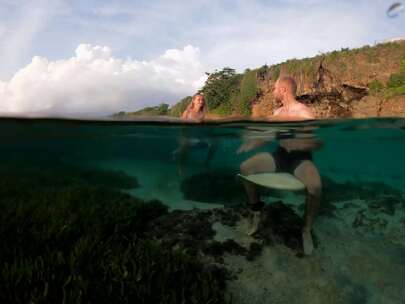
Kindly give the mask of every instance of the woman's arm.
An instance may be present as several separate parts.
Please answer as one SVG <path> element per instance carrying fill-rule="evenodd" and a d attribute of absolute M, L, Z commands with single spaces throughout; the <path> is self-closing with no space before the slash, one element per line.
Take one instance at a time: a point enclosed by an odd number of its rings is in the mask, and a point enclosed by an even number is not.
<path fill-rule="evenodd" d="M 182 113 L 181 118 L 183 119 L 187 119 L 188 117 L 188 109 L 187 109 Z"/>
<path fill-rule="evenodd" d="M 188 117 L 190 113 L 192 110 L 193 106 L 193 102 L 191 101 L 188 105 L 185 110 L 181 116 L 182 119 L 187 119 L 190 117 Z"/>

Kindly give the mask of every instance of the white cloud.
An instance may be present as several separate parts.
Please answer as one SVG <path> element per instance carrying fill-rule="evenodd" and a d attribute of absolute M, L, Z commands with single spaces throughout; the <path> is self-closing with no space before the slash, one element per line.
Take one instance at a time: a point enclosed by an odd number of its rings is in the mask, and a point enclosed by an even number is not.
<path fill-rule="evenodd" d="M 397 28 L 386 18 L 384 9 L 386 5 L 376 2 L 325 1 L 319 0 L 308 1 L 296 0 L 291 0 L 280 2 L 264 2 L 254 1 L 248 2 L 240 1 L 233 15 L 229 14 L 221 20 L 222 27 L 217 25 L 220 31 L 215 31 L 215 39 L 221 42 L 207 47 L 207 44 L 201 44 L 201 49 L 206 56 L 203 61 L 210 65 L 218 64 L 218 58 L 222 58 L 222 63 L 242 70 L 247 67 L 256 67 L 265 63 L 271 64 L 276 63 L 292 58 L 298 58 L 314 56 L 321 52 L 325 52 L 346 47 L 357 47 L 383 40 L 386 36 L 396 32 Z M 213 32 L 209 25 L 199 30 L 205 32 L 207 37 L 209 32 Z"/>
<path fill-rule="evenodd" d="M 157 58 L 149 61 L 123 60 L 113 56 L 110 48 L 85 44 L 77 46 L 75 57 L 56 61 L 50 61 L 46 58 L 37 56 L 33 58 L 30 64 L 20 70 L 8 81 L 0 82 L 0 113 L 11 115 L 35 114 L 40 115 L 102 115 L 121 110 L 134 110 L 144 106 L 163 102 L 172 103 L 185 96 L 193 93 L 203 84 L 205 79 L 203 66 L 200 60 L 199 49 L 189 45 L 181 49 L 170 49 Z"/>
<path fill-rule="evenodd" d="M 388 37 L 403 36 L 404 18 L 391 19 L 386 17 L 386 10 L 391 3 L 387 0 L 361 0 L 357 1 L 307 0 L 268 1 L 258 0 L 246 1 L 242 0 L 226 1 L 207 0 L 189 1 L 166 1 L 162 0 L 133 2 L 125 0 L 119 3 L 106 2 L 91 10 L 97 17 L 89 23 L 88 28 L 97 28 L 97 32 L 104 31 L 112 36 L 134 37 L 120 40 L 113 44 L 122 50 L 135 49 L 145 57 L 157 51 L 164 45 L 174 46 L 189 44 L 198 45 L 201 49 L 203 60 L 211 70 L 229 65 L 241 72 L 247 67 L 252 68 L 266 64 L 277 63 L 293 57 L 301 58 L 344 47 L 357 47 L 383 40 Z M 142 47 L 137 43 L 143 41 Z"/>

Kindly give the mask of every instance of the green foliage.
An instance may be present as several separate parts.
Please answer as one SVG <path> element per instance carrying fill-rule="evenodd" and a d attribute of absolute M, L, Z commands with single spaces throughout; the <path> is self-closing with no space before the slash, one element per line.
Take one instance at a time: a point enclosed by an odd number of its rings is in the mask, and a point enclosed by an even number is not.
<path fill-rule="evenodd" d="M 215 73 L 208 74 L 208 78 L 204 86 L 201 91 L 203 93 L 209 109 L 211 111 L 223 104 L 229 102 L 230 98 L 238 89 L 241 78 L 241 75 L 237 74 L 234 69 L 228 68 L 227 67 L 222 70 L 213 72 Z"/>
<path fill-rule="evenodd" d="M 405 51 L 405 43 L 391 42 L 393 43 L 383 43 L 372 46 L 367 45 L 363 47 L 354 49 L 342 48 L 340 51 L 336 50 L 328 53 L 324 55 L 327 62 L 331 63 L 335 63 L 339 65 L 338 67 L 341 72 L 345 72 L 347 70 L 347 66 L 341 66 L 343 65 L 347 65 L 351 66 L 357 64 L 358 59 L 362 60 L 365 59 L 367 63 L 374 64 L 378 64 L 382 62 L 383 58 L 386 58 L 387 56 L 394 57 L 400 56 L 401 52 Z M 361 55 L 361 57 L 355 56 L 356 55 Z"/>
<path fill-rule="evenodd" d="M 138 111 L 132 112 L 127 114 L 133 115 L 146 116 L 152 116 L 167 115 L 168 113 L 169 105 L 164 103 L 161 103 L 160 105 L 152 107 L 146 107 Z"/>
<path fill-rule="evenodd" d="M 335 50 L 333 51 L 328 54 L 327 53 L 327 58 L 328 60 L 333 62 L 339 59 L 340 54 L 339 51 Z"/>
<path fill-rule="evenodd" d="M 211 112 L 217 115 L 224 116 L 230 115 L 236 112 L 237 114 L 244 115 L 250 115 L 251 111 L 251 101 L 257 96 L 257 71 L 247 69 L 243 75 L 234 74 L 234 70 L 227 72 L 227 79 L 222 73 L 215 76 L 214 80 L 213 80 L 203 88 L 204 96 L 206 96 L 207 100 L 211 100 L 209 108 Z M 207 92 L 211 92 L 212 94 L 207 96 Z"/>
<path fill-rule="evenodd" d="M 399 73 L 397 74 L 392 74 L 389 79 L 387 85 L 388 88 L 396 88 L 401 86 L 405 86 L 405 73 Z"/>
<path fill-rule="evenodd" d="M 318 66 L 313 59 L 305 59 L 303 60 L 302 61 L 302 72 L 308 75 L 311 75 L 315 73 L 316 69 Z"/>
<path fill-rule="evenodd" d="M 182 114 L 186 109 L 190 102 L 191 102 L 192 98 L 191 96 L 187 96 L 170 108 L 168 112 L 168 115 L 178 117 L 180 117 Z"/>
<path fill-rule="evenodd" d="M 396 50 L 401 49 L 401 45 L 404 46 L 403 42 L 402 44 L 397 42 L 389 42 L 387 43 L 382 43 L 378 45 L 377 46 L 381 48 L 387 48 Z"/>
<path fill-rule="evenodd" d="M 270 70 L 268 65 L 266 64 L 264 65 L 257 70 L 257 76 L 259 79 L 263 79 L 264 80 L 266 76 L 269 71 Z"/>
<path fill-rule="evenodd" d="M 370 94 L 373 95 L 377 95 L 383 92 L 384 88 L 384 86 L 381 82 L 377 80 L 373 80 L 368 86 Z"/>
<path fill-rule="evenodd" d="M 316 67 L 318 66 L 315 59 L 311 58 L 308 58 L 304 59 L 293 59 L 289 60 L 282 64 L 285 68 L 288 74 L 291 75 L 297 75 L 298 73 L 306 75 L 311 75 L 316 71 Z"/>
<path fill-rule="evenodd" d="M 300 61 L 294 58 L 295 59 L 287 60 L 285 63 L 287 71 L 290 74 L 294 74 L 300 67 Z"/>
<path fill-rule="evenodd" d="M 401 74 L 405 74 L 405 59 L 402 59 L 400 63 L 400 72 Z"/>
<path fill-rule="evenodd" d="M 279 77 L 281 72 L 281 65 L 279 64 L 271 67 L 272 72 L 271 73 L 271 77 L 272 81 L 276 81 Z"/>
<path fill-rule="evenodd" d="M 388 98 L 400 95 L 405 95 L 405 59 L 400 60 L 400 72 L 391 75 L 387 83 L 387 88 L 384 93 L 385 97 Z"/>
<path fill-rule="evenodd" d="M 240 85 L 240 90 L 236 100 L 236 103 L 234 107 L 236 113 L 238 114 L 247 116 L 251 114 L 251 101 L 256 97 L 258 88 L 257 87 L 257 76 L 256 71 L 249 71 L 243 75 Z"/>
<path fill-rule="evenodd" d="M 251 111 L 250 107 L 250 103 L 257 93 L 257 71 L 255 70 L 246 69 L 245 74 L 237 74 L 234 69 L 228 68 L 224 68 L 223 70 L 217 71 L 211 74 L 208 74 L 208 78 L 204 86 L 201 91 L 204 95 L 209 112 L 221 116 L 226 116 L 231 115 L 235 112 L 244 115 L 249 115 Z M 180 116 L 191 100 L 191 97 L 186 97 L 169 110 L 168 114 L 174 116 Z M 268 66 L 263 66 L 260 71 L 263 73 L 267 72 Z"/>
<path fill-rule="evenodd" d="M 388 98 L 401 95 L 405 95 L 405 85 L 397 87 L 389 88 L 386 90 L 385 91 L 385 97 Z"/>
<path fill-rule="evenodd" d="M 400 72 L 398 73 L 391 74 L 389 79 L 387 83 L 386 89 L 381 83 L 376 80 L 369 84 L 370 93 L 374 95 L 381 95 L 386 98 L 390 98 L 396 96 L 405 94 L 405 60 L 403 59 L 400 63 Z"/>
<path fill-rule="evenodd" d="M 368 63 L 376 63 L 376 64 L 380 62 L 379 54 L 378 53 L 376 48 L 373 48 L 369 47 L 367 48 L 363 48 L 363 51 L 367 59 Z"/>
<path fill-rule="evenodd" d="M 114 117 L 122 117 L 126 115 L 126 112 L 125 111 L 122 111 L 115 113 L 110 116 Z"/>
<path fill-rule="evenodd" d="M 88 170 L 69 166 L 65 171 L 61 165 L 58 170 L 46 169 L 46 174 L 34 167 L 30 168 L 24 167 L 21 171 L 9 169 L 0 180 L 0 213 L 2 244 L 0 252 L 0 303 L 205 303 L 224 303 L 223 293 L 224 281 L 218 277 L 214 271 L 205 270 L 202 263 L 183 254 L 163 247 L 156 242 L 147 240 L 146 235 L 150 221 L 168 213 L 167 207 L 156 201 L 144 202 L 116 189 L 128 186 L 124 178 L 115 172 L 107 173 L 103 171 L 100 179 L 93 177 L 85 183 Z M 116 178 L 125 182 L 109 188 L 106 175 L 111 182 Z M 92 175 L 97 173 L 93 170 Z"/>
<path fill-rule="evenodd" d="M 233 107 L 235 96 L 237 96 L 235 93 L 231 98 L 229 102 L 227 102 L 223 103 L 216 108 L 211 111 L 211 113 L 212 113 L 219 116 L 224 117 L 231 115 L 232 115 L 233 111 Z"/>

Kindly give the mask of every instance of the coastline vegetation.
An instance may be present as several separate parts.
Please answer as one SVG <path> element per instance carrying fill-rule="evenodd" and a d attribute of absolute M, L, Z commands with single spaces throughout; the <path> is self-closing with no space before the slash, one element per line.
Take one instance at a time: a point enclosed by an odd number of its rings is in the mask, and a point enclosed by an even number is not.
<path fill-rule="evenodd" d="M 386 84 L 385 85 L 377 80 L 372 81 L 369 85 L 369 90 L 371 95 L 377 96 L 385 98 L 391 98 L 396 96 L 405 95 L 405 58 L 400 61 L 400 69 L 399 73 L 395 73 L 391 74 Z"/>
<path fill-rule="evenodd" d="M 405 95 L 405 43 L 401 41 L 384 43 L 354 49 L 344 48 L 326 53 L 322 53 L 311 58 L 293 59 L 269 66 L 266 64 L 257 69 L 247 69 L 242 73 L 237 73 L 234 69 L 227 67 L 207 74 L 208 78 L 204 86 L 199 92 L 204 94 L 208 105 L 208 112 L 221 117 L 230 115 L 247 116 L 251 114 L 252 105 L 261 93 L 261 82 L 268 83 L 276 81 L 282 71 L 300 78 L 304 81 L 310 79 L 316 81 L 320 64 L 324 63 L 338 77 L 351 76 L 348 78 L 367 80 L 369 68 L 389 65 L 394 71 L 400 62 L 398 71 L 390 75 L 388 80 L 378 75 L 366 84 L 369 89 L 369 94 L 381 98 L 390 98 L 400 95 Z M 191 100 L 190 95 L 169 108 L 166 103 L 155 107 L 148 107 L 135 112 L 120 112 L 112 115 L 116 117 L 130 115 L 166 115 L 179 117 Z"/>

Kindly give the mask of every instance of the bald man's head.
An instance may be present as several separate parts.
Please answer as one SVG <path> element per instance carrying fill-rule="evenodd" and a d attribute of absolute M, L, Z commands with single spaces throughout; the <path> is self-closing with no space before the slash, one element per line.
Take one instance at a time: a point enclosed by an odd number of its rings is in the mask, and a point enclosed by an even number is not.
<path fill-rule="evenodd" d="M 284 87 L 294 96 L 296 96 L 297 89 L 297 85 L 295 80 L 292 77 L 286 76 L 282 77 L 280 77 L 277 82 L 278 82 L 280 86 Z"/>
<path fill-rule="evenodd" d="M 297 88 L 297 85 L 295 81 L 292 77 L 284 76 L 279 78 L 276 82 L 274 87 L 273 94 L 276 100 L 281 101 L 287 97 L 290 96 L 296 97 Z"/>

